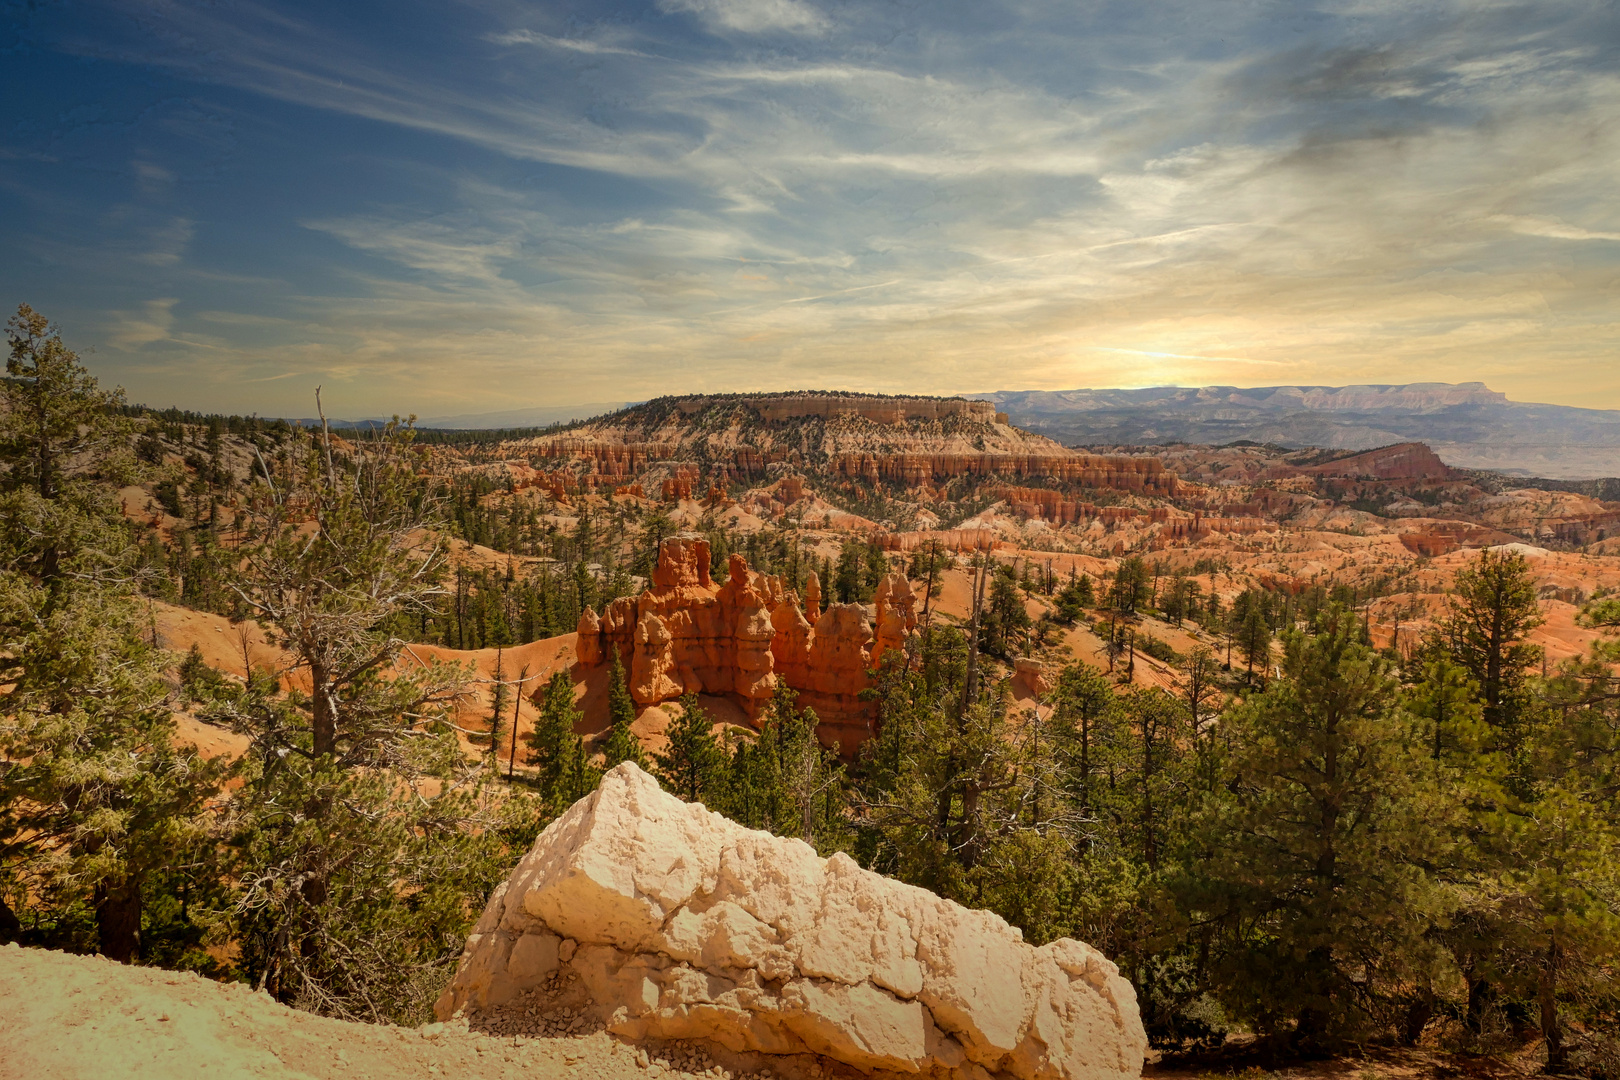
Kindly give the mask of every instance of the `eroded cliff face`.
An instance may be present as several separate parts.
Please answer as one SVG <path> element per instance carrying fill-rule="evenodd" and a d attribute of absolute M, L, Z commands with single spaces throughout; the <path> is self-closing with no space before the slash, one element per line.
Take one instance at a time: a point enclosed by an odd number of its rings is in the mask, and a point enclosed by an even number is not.
<path fill-rule="evenodd" d="M 830 463 L 832 473 L 876 482 L 885 481 L 910 487 L 961 476 L 1047 477 L 1104 489 L 1171 496 L 1177 493 L 1177 477 L 1166 471 L 1158 458 L 1083 454 L 1059 448 L 1059 452 L 1039 453 L 978 452 L 974 453 L 848 453 L 834 455 Z"/>
<path fill-rule="evenodd" d="M 858 697 L 869 684 L 868 672 L 890 649 L 903 649 L 906 636 L 916 627 L 915 598 L 904 575 L 891 573 L 878 585 L 875 634 L 860 605 L 831 605 L 820 611 L 819 583 L 813 578 L 806 597 L 813 621 L 779 578 L 751 570 L 740 553 L 730 556 L 727 581 L 717 585 L 710 577 L 711 551 L 706 539 L 673 536 L 662 543 L 650 586 L 638 596 L 616 599 L 601 616 L 587 608 L 578 623 L 577 655 L 585 668 L 610 662 L 615 649 L 629 676 L 631 695 L 639 705 L 653 705 L 691 693 L 727 695 L 738 701 L 750 717 L 756 717 L 782 683 L 799 693 L 799 705 L 815 709 L 821 740 L 850 754 L 871 732 L 872 705 Z"/>
<path fill-rule="evenodd" d="M 435 1007 L 440 1019 L 498 1009 L 516 999 L 544 1010 L 549 996 L 570 995 L 621 1038 L 706 1040 L 732 1051 L 768 1055 L 816 1054 L 861 1070 L 931 1075 L 940 1080 L 1135 1080 L 1148 1048 L 1133 989 L 1108 959 L 1085 943 L 1064 938 L 1035 949 L 1002 919 L 862 869 L 843 853 L 822 860 L 807 843 L 751 830 L 667 793 L 632 763 L 623 763 L 550 826 L 492 897 L 468 942 L 456 976 Z"/>
<path fill-rule="evenodd" d="M 508 445 L 536 465 L 544 461 L 565 462 L 569 477 L 548 466 L 528 482 L 566 493 L 624 488 L 636 482 L 646 491 L 661 490 L 665 499 L 688 498 L 712 485 L 765 476 L 772 465 L 828 472 L 833 477 L 919 488 L 969 476 L 1042 477 L 1143 494 L 1174 495 L 1177 481 L 1155 457 L 1103 456 L 1075 452 L 1045 437 L 1015 428 L 988 402 L 959 399 L 826 394 L 776 394 L 658 399 L 562 434 L 517 441 Z"/>
<path fill-rule="evenodd" d="M 1336 459 L 1328 463 L 1300 470 L 1324 476 L 1386 480 L 1407 480 L 1411 479 L 1450 480 L 1458 478 L 1460 474 L 1445 464 L 1428 445 L 1420 442 L 1407 442 Z"/>

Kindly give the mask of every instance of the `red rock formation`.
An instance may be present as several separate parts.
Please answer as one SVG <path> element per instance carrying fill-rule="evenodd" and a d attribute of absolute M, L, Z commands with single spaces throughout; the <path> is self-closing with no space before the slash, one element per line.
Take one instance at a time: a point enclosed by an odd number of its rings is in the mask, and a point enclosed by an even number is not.
<path fill-rule="evenodd" d="M 675 471 L 673 475 L 662 482 L 661 499 L 666 502 L 693 498 L 694 485 L 699 480 L 696 470 L 681 465 Z"/>
<path fill-rule="evenodd" d="M 639 704 L 650 705 L 691 693 L 730 695 L 753 717 L 772 696 L 780 680 L 800 694 L 801 705 L 815 709 L 822 739 L 851 753 L 870 732 L 875 707 L 858 696 L 870 684 L 866 672 L 887 649 L 901 649 L 916 624 L 915 597 L 905 576 L 891 573 L 880 583 L 877 599 L 878 636 L 876 640 L 859 605 L 832 605 L 812 622 L 800 611 L 797 598 L 785 592 L 779 579 L 750 570 L 740 553 L 729 558 L 727 582 L 717 587 L 709 578 L 710 548 L 704 539 L 673 537 L 662 542 L 651 586 L 636 597 L 621 597 L 599 617 L 589 610 L 579 620 L 577 654 L 587 668 L 606 662 L 613 647 L 630 670 L 630 693 Z M 819 585 L 813 577 L 807 595 L 812 611 L 819 605 Z"/>
<path fill-rule="evenodd" d="M 892 650 L 903 650 L 909 634 L 916 629 L 915 599 L 908 579 L 902 573 L 889 573 L 880 581 L 875 594 L 875 635 L 870 654 L 873 664 L 879 663 Z"/>
<path fill-rule="evenodd" d="M 1517 538 L 1509 534 L 1468 522 L 1454 521 L 1427 522 L 1416 529 L 1400 533 L 1399 539 L 1407 550 L 1424 557 L 1435 557 L 1463 548 L 1476 548 L 1515 542 Z"/>
<path fill-rule="evenodd" d="M 915 487 L 929 481 L 967 475 L 1046 476 L 1098 488 L 1174 496 L 1177 491 L 1177 479 L 1158 458 L 1077 454 L 957 453 L 945 454 L 899 453 L 892 454 L 846 453 L 832 456 L 829 462 L 831 472 L 876 483 L 884 481 Z"/>
<path fill-rule="evenodd" d="M 959 552 L 992 550 L 1017 546 L 1004 540 L 996 533 L 987 529 L 956 529 L 952 530 L 922 530 L 904 533 L 876 533 L 872 540 L 885 550 L 904 552 L 927 549 L 937 544 L 940 550 Z"/>
<path fill-rule="evenodd" d="M 1053 687 L 1047 679 L 1043 662 L 1037 659 L 1021 657 L 1014 660 L 1014 676 L 1025 684 L 1033 695 L 1047 694 Z"/>
<path fill-rule="evenodd" d="M 785 505 L 791 505 L 804 497 L 805 491 L 804 477 L 794 475 L 792 476 L 784 476 L 777 485 L 777 494 Z"/>
<path fill-rule="evenodd" d="M 816 623 L 801 685 L 788 684 L 799 693 L 799 704 L 814 710 L 819 720 L 818 734 L 824 744 L 839 744 L 842 753 L 849 755 L 871 734 L 876 702 L 860 701 L 859 694 L 871 684 L 867 672 L 872 662 L 867 652 L 873 636 L 860 604 L 835 604 L 828 606 Z"/>
<path fill-rule="evenodd" d="M 686 690 L 685 684 L 675 678 L 676 668 L 672 634 L 662 618 L 649 610 L 642 612 L 636 628 L 629 689 L 632 697 L 639 704 L 648 705 L 680 697 Z"/>
<path fill-rule="evenodd" d="M 624 477 L 642 472 L 653 462 L 671 457 L 678 449 L 677 444 L 661 442 L 618 443 L 602 441 L 590 436 L 556 435 L 537 439 L 521 444 L 524 451 L 537 457 L 579 460 L 591 462 L 595 473 Z"/>
<path fill-rule="evenodd" d="M 576 658 L 582 666 L 590 667 L 601 664 L 604 658 L 601 639 L 601 621 L 593 609 L 588 605 L 578 621 L 576 631 Z"/>
<path fill-rule="evenodd" d="M 1620 531 L 1620 510 L 1606 510 L 1590 514 L 1569 516 L 1550 520 L 1545 523 L 1545 528 L 1550 529 L 1554 539 L 1561 543 L 1573 545 L 1583 545 L 1615 535 Z"/>
<path fill-rule="evenodd" d="M 1443 463 L 1426 443 L 1410 442 L 1380 448 L 1307 468 L 1302 471 L 1323 476 L 1385 480 L 1398 479 L 1422 479 L 1445 480 L 1457 479 L 1460 474 Z"/>

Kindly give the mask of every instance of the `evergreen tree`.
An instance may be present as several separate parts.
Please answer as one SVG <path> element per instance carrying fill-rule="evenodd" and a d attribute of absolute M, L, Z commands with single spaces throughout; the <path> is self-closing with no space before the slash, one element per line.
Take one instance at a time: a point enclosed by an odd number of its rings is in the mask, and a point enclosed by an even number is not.
<path fill-rule="evenodd" d="M 1320 1048 L 1375 1025 L 1380 996 L 1432 979 L 1438 958 L 1430 930 L 1447 918 L 1456 900 L 1429 869 L 1445 857 L 1447 836 L 1461 805 L 1424 764 L 1428 748 L 1420 723 L 1401 707 L 1388 663 L 1360 642 L 1359 620 L 1349 609 L 1329 608 L 1309 632 L 1289 630 L 1284 633 L 1283 678 L 1222 718 L 1233 742 L 1230 787 L 1216 796 L 1206 899 L 1227 929 L 1220 977 L 1229 1009 L 1274 1032 L 1291 1023 L 1296 1048 Z"/>
<path fill-rule="evenodd" d="M 574 699 L 574 687 L 567 673 L 560 670 L 552 675 L 546 686 L 540 716 L 528 738 L 533 760 L 537 768 L 540 796 L 550 814 L 556 814 L 595 787 L 593 778 L 587 786 L 588 770 L 580 767 L 584 757 L 582 740 L 574 731 L 583 716 Z"/>
<path fill-rule="evenodd" d="M 1532 680 L 1522 691 L 1527 701 L 1514 721 L 1518 734 L 1508 795 L 1497 800 L 1506 813 L 1481 815 L 1481 847 L 1490 858 L 1480 891 L 1492 900 L 1490 924 L 1497 952 L 1491 967 L 1496 989 L 1532 1003 L 1546 1049 L 1547 1072 L 1601 1068 L 1620 1051 L 1612 1023 L 1620 998 L 1611 976 L 1620 960 L 1620 701 L 1614 691 L 1613 665 L 1620 651 L 1601 643 L 1586 660 L 1572 661 L 1547 681 Z M 1608 1032 L 1607 1046 L 1584 1032 Z M 1579 1022 L 1572 1032 L 1565 1016 Z"/>
<path fill-rule="evenodd" d="M 118 534 L 107 482 L 128 479 L 134 461 L 129 448 L 129 425 L 119 412 L 124 402 L 122 389 L 103 390 L 45 317 L 23 303 L 7 323 L 9 377 L 0 388 L 0 461 L 4 466 L 4 520 L 10 568 L 52 585 L 64 574 L 63 559 L 74 556 L 79 577 L 94 568 L 106 575 L 109 560 L 126 554 L 127 537 Z"/>
<path fill-rule="evenodd" d="M 859 602 L 867 598 L 863 585 L 863 570 L 865 566 L 865 545 L 855 540 L 846 540 L 840 551 L 835 575 L 824 577 L 831 585 L 838 602 L 843 603 Z"/>
<path fill-rule="evenodd" d="M 1071 574 L 1063 589 L 1059 592 L 1056 601 L 1056 609 L 1060 621 L 1067 625 L 1073 625 L 1094 602 L 1094 588 L 1091 579 L 1083 574 L 1079 574 L 1071 568 Z"/>
<path fill-rule="evenodd" d="M 1104 772 L 1112 725 L 1110 718 L 1115 699 L 1110 683 L 1098 669 L 1088 664 L 1074 662 L 1060 672 L 1051 698 L 1054 708 L 1053 724 L 1056 741 L 1055 751 L 1061 763 L 1065 798 L 1075 811 L 1082 849 L 1089 846 L 1099 802 L 1099 785 Z"/>
<path fill-rule="evenodd" d="M 208 715 L 247 734 L 252 742 L 243 786 L 235 793 L 243 965 L 282 1000 L 339 1016 L 405 1021 L 424 1015 L 429 984 L 442 981 L 457 955 L 456 936 L 467 927 L 469 893 L 481 895 L 499 873 L 500 805 L 483 797 L 477 786 L 484 773 L 464 758 L 445 718 L 468 684 L 466 671 L 440 664 L 399 663 L 401 640 L 389 633 L 403 612 L 429 608 L 438 594 L 435 551 L 424 557 L 416 546 L 439 505 L 420 485 L 409 427 L 393 422 L 374 438 L 340 453 L 322 433 L 295 443 L 289 489 L 268 476 L 254 498 L 261 540 L 242 549 L 237 591 L 291 662 L 282 675 L 308 688 L 279 696 L 274 681 L 219 698 Z M 313 516 L 313 532 L 298 519 Z"/>
<path fill-rule="evenodd" d="M 1269 598 L 1265 592 L 1249 588 L 1236 597 L 1227 615 L 1229 636 L 1245 660 L 1247 674 L 1251 682 L 1257 663 L 1263 671 L 1270 662 L 1273 637 L 1270 621 L 1271 616 Z"/>
<path fill-rule="evenodd" d="M 639 767 L 646 768 L 648 764 L 644 751 L 632 727 L 636 716 L 635 703 L 628 690 L 625 673 L 616 648 L 610 647 L 612 658 L 609 673 L 609 733 L 603 747 L 604 758 L 603 769 L 610 769 L 627 760 L 635 762 Z"/>
<path fill-rule="evenodd" d="M 1015 653 L 1031 623 L 1012 567 L 996 563 L 991 582 L 989 599 L 981 618 L 981 647 L 988 653 L 1007 659 Z"/>
<path fill-rule="evenodd" d="M 1133 614 L 1148 600 L 1150 573 L 1143 559 L 1139 556 L 1129 556 L 1117 564 L 1108 596 L 1109 605 L 1118 612 L 1129 615 Z"/>
<path fill-rule="evenodd" d="M 192 863 L 208 840 L 201 807 L 226 770 L 177 745 L 162 655 L 149 643 L 146 612 L 131 592 L 140 553 L 112 498 L 112 480 L 125 478 L 127 425 L 112 410 L 122 402 L 121 391 L 104 392 L 43 317 L 23 304 L 9 323 L 9 375 L 0 392 L 0 652 L 9 689 L 0 721 L 0 936 L 71 948 L 92 949 L 126 963 L 142 956 L 162 888 L 181 877 L 164 869 Z"/>
<path fill-rule="evenodd" d="M 811 710 L 799 710 L 793 690 L 779 684 L 762 719 L 758 738 L 738 744 L 733 751 L 724 813 L 747 826 L 802 839 L 824 852 L 840 849 L 848 835 L 846 776 L 835 749 L 824 747 L 816 735 L 817 719 Z"/>
<path fill-rule="evenodd" d="M 688 694 L 680 700 L 682 713 L 669 727 L 666 733 L 670 745 L 662 752 L 654 755 L 657 776 L 664 787 L 684 800 L 719 806 L 727 787 L 728 757 L 712 733 L 713 718 L 699 705 L 695 694 Z"/>
<path fill-rule="evenodd" d="M 143 937 L 152 927 L 153 891 L 167 867 L 208 859 L 209 832 L 203 806 L 227 774 L 228 762 L 203 759 L 193 748 L 177 745 L 163 655 L 146 643 L 144 609 L 130 597 L 102 589 L 76 589 L 49 602 L 44 590 L 13 580 L 1 586 L 0 617 L 6 625 L 7 680 L 13 683 L 0 729 L 0 754 L 10 766 L 0 773 L 0 882 L 28 921 L 29 937 L 40 944 L 94 951 L 126 963 L 144 956 Z M 15 937 L 22 928 L 0 898 L 0 927 L 10 923 Z M 88 911 L 91 933 L 82 936 L 74 925 L 78 910 Z"/>
<path fill-rule="evenodd" d="M 1495 729 L 1512 729 L 1523 706 L 1522 692 L 1527 675 L 1540 658 L 1540 649 L 1524 640 L 1525 635 L 1542 622 L 1533 581 L 1525 557 L 1517 552 L 1484 550 L 1473 563 L 1458 573 L 1446 618 L 1440 630 L 1456 660 L 1480 686 L 1484 703 L 1483 719 Z"/>

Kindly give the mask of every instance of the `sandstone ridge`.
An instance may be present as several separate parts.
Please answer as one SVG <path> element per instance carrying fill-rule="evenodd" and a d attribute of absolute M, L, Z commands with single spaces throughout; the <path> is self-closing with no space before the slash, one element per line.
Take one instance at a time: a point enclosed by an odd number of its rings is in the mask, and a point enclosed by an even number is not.
<path fill-rule="evenodd" d="M 585 989 L 586 1010 L 623 1038 L 703 1040 L 735 1053 L 766 1055 L 816 1054 L 872 1074 L 907 1074 L 978 1080 L 1129 1080 L 1138 1076 L 1147 1046 L 1132 987 L 1100 952 L 1069 938 L 1032 948 L 1004 921 L 864 870 L 842 853 L 823 860 L 804 842 L 749 830 L 699 806 L 678 800 L 630 762 L 610 770 L 598 788 L 551 824 L 492 897 L 468 942 L 457 974 L 435 1007 L 440 1019 L 476 1014 L 565 981 Z"/>
<path fill-rule="evenodd" d="M 677 408 L 685 415 L 698 413 L 721 401 L 734 400 L 756 410 L 767 423 L 803 417 L 824 417 L 856 416 L 882 423 L 900 423 L 914 419 L 935 420 L 953 416 L 963 416 L 985 423 L 1006 422 L 1004 415 L 998 416 L 994 405 L 988 402 L 958 398 L 795 392 L 773 394 L 743 395 L 733 398 L 699 396 L 675 399 Z"/>
<path fill-rule="evenodd" d="M 701 495 L 707 487 L 723 493 L 729 485 L 764 481 L 787 472 L 821 474 L 828 481 L 880 483 L 921 490 L 974 477 L 1048 478 L 1100 488 L 1168 496 L 1177 493 L 1176 479 L 1152 456 L 1085 454 L 1014 426 L 989 402 L 964 399 L 836 393 L 795 392 L 659 397 L 568 430 L 502 444 L 510 483 L 542 488 L 560 497 L 595 491 L 661 491 L 664 501 Z"/>

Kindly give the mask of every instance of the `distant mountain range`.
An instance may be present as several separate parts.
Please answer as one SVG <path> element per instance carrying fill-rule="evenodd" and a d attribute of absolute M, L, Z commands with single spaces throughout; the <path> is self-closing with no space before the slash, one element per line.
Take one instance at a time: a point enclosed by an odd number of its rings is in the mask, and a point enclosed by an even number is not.
<path fill-rule="evenodd" d="M 1232 387 L 1001 391 L 963 396 L 991 401 L 1016 425 L 1070 445 L 1262 442 L 1293 448 L 1312 446 L 1362 450 L 1404 441 L 1426 441 L 1448 465 L 1570 480 L 1620 476 L 1620 411 L 1515 402 L 1477 382 L 1391 385 Z"/>

